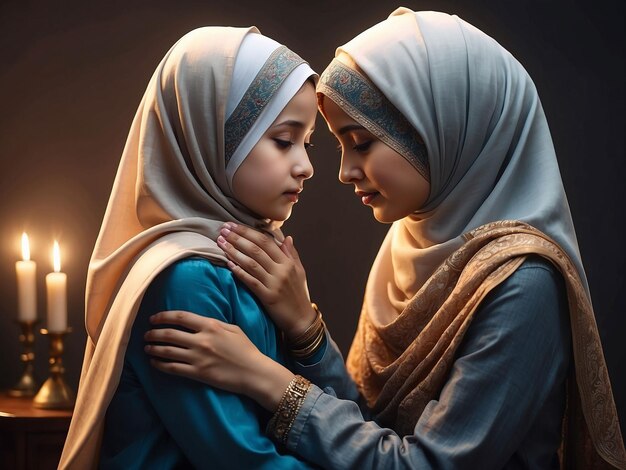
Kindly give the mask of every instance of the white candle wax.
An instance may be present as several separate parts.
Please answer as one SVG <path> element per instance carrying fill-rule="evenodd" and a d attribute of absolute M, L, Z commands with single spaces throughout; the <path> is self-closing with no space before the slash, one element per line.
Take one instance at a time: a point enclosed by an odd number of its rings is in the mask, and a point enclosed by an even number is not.
<path fill-rule="evenodd" d="M 35 321 L 37 316 L 36 303 L 36 263 L 30 259 L 30 248 L 27 233 L 22 233 L 22 261 L 16 261 L 17 288 L 18 292 L 18 321 Z"/>
<path fill-rule="evenodd" d="M 47 303 L 47 329 L 51 332 L 57 333 L 64 332 L 67 328 L 67 302 L 66 291 L 67 277 L 65 273 L 59 272 L 54 272 L 46 275 Z"/>
<path fill-rule="evenodd" d="M 66 331 L 67 327 L 67 278 L 66 274 L 60 271 L 60 251 L 57 241 L 54 242 L 53 257 L 54 272 L 47 274 L 45 279 L 46 283 L 47 297 L 47 328 L 49 332 L 58 333 Z"/>
<path fill-rule="evenodd" d="M 31 260 L 16 261 L 17 286 L 18 290 L 18 321 L 35 321 L 37 316 L 36 303 L 36 263 Z"/>

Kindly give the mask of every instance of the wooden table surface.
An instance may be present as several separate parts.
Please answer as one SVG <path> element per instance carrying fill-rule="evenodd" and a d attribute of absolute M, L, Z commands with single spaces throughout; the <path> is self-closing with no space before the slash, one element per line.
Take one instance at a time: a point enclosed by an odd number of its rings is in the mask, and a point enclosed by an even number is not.
<path fill-rule="evenodd" d="M 22 398 L 10 397 L 4 393 L 0 393 L 0 468 L 21 470 L 42 469 L 56 469 L 72 414 L 72 410 L 47 410 L 35 408 L 31 398 Z"/>
<path fill-rule="evenodd" d="M 0 393 L 0 419 L 7 418 L 63 418 L 70 419 L 72 415 L 72 410 L 48 410 L 35 408 L 33 405 L 32 398 L 21 398 L 8 396 L 6 393 Z"/>

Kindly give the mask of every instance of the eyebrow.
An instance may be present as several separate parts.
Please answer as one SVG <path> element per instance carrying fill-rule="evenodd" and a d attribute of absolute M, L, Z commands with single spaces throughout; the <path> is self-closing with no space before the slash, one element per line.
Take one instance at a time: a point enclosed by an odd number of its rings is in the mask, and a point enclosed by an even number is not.
<path fill-rule="evenodd" d="M 365 130 L 364 126 L 357 124 L 349 124 L 339 129 L 337 133 L 339 135 L 343 135 L 348 132 L 350 131 L 359 130 Z"/>
<path fill-rule="evenodd" d="M 305 124 L 299 121 L 295 120 L 285 120 L 285 121 L 278 123 L 271 127 L 277 127 L 284 126 L 284 125 L 296 128 L 301 129 L 305 128 Z M 312 127 L 311 130 L 315 130 L 315 127 Z"/>

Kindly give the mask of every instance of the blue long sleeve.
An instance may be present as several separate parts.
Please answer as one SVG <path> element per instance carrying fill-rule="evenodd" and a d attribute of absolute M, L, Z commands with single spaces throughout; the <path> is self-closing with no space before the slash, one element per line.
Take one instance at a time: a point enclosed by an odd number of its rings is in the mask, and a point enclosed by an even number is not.
<path fill-rule="evenodd" d="M 152 367 L 144 350 L 144 334 L 150 327 L 149 316 L 159 311 L 175 309 L 186 310 L 238 325 L 262 352 L 280 362 L 282 357 L 275 328 L 253 296 L 234 279 L 228 269 L 215 266 L 205 259 L 189 258 L 173 264 L 153 281 L 145 295 L 133 327 L 120 384 L 108 409 L 100 463 L 103 469 L 164 468 L 209 468 L 302 469 L 311 467 L 294 456 L 280 454 L 271 440 L 264 435 L 264 429 L 269 416 L 260 406 L 245 397 L 215 389 L 202 383 L 163 373 Z"/>
<path fill-rule="evenodd" d="M 560 274 L 546 261 L 532 257 L 484 300 L 457 353 L 451 373 L 438 398 L 430 402 L 418 420 L 412 435 L 400 437 L 390 429 L 380 427 L 373 421 L 366 421 L 355 401 L 338 399 L 330 387 L 324 391 L 316 387 L 308 394 L 289 435 L 287 448 L 325 468 L 358 468 L 469 469 L 558 468 L 557 451 L 565 402 L 565 382 L 571 354 L 568 311 L 564 285 Z M 319 365 L 331 366 L 332 376 L 325 382 L 322 369 L 310 365 L 307 371 L 319 383 L 336 384 L 342 369 L 337 362 L 337 353 L 328 353 Z M 347 398 L 355 398 L 349 386 L 340 386 Z"/>
<path fill-rule="evenodd" d="M 292 368 L 294 373 L 304 376 L 321 389 L 328 389 L 329 393 L 339 398 L 356 402 L 360 405 L 361 411 L 366 417 L 370 415 L 358 391 L 356 386 L 348 374 L 344 360 L 338 347 L 327 331 L 324 348 L 320 353 L 319 360 L 315 362 L 311 361 L 306 363 L 295 362 Z"/>

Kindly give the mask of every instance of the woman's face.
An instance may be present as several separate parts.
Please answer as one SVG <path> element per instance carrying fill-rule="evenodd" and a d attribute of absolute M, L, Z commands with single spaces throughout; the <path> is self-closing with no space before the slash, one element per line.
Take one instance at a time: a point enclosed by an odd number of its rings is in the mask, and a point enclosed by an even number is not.
<path fill-rule="evenodd" d="M 372 207 L 375 219 L 383 223 L 390 223 L 408 216 L 422 207 L 429 195 L 430 184 L 408 161 L 393 149 L 377 138 L 347 114 L 329 98 L 324 96 L 324 113 L 330 130 L 340 142 L 342 155 L 339 176 L 341 182 L 354 185 L 356 194 L 364 204 Z"/>
<path fill-rule="evenodd" d="M 298 195 L 302 190 L 304 181 L 313 175 L 313 168 L 307 154 L 311 136 L 313 132 L 317 109 L 315 93 L 313 86 L 308 80 L 290 101 L 254 147 L 237 170 L 233 178 L 233 192 L 238 201 L 262 218 L 280 221 L 284 221 L 290 216 L 293 206 L 298 200 Z"/>

